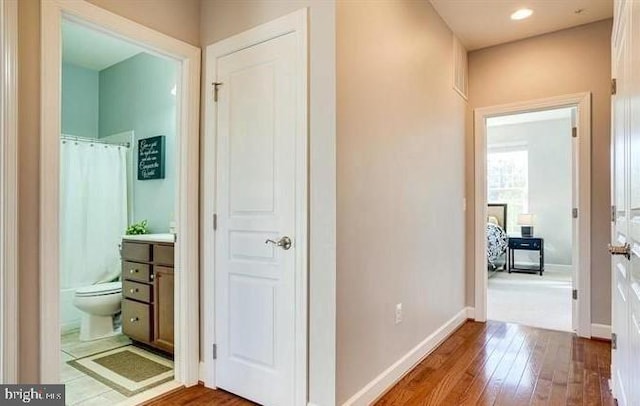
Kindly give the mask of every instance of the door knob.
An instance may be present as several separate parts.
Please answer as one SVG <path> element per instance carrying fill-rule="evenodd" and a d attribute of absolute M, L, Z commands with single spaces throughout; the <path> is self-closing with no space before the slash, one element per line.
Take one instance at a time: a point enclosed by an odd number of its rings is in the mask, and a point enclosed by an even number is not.
<path fill-rule="evenodd" d="M 611 255 L 623 255 L 628 260 L 632 259 L 631 258 L 631 247 L 629 243 L 624 243 L 626 244 L 618 246 L 610 244 L 609 244 L 608 248 Z"/>
<path fill-rule="evenodd" d="M 265 244 L 272 244 L 285 250 L 289 250 L 291 248 L 292 244 L 292 243 L 291 239 L 287 236 L 283 236 L 277 241 L 269 239 L 265 240 Z"/>

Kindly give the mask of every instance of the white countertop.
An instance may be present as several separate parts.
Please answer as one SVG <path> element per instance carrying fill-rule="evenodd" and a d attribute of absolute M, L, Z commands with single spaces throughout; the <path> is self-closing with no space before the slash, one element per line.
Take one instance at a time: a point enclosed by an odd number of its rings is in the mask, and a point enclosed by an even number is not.
<path fill-rule="evenodd" d="M 135 241 L 158 242 L 171 243 L 175 242 L 176 237 L 175 234 L 167 233 L 162 234 L 152 234 L 130 235 L 124 235 L 122 238 L 125 240 Z"/>

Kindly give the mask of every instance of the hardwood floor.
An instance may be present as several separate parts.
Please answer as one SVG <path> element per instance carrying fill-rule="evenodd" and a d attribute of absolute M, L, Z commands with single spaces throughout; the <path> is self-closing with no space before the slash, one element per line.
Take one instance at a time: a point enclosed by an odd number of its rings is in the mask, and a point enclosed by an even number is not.
<path fill-rule="evenodd" d="M 257 404 L 221 390 L 213 390 L 200 385 L 182 389 L 167 395 L 145 404 L 145 406 L 181 406 L 185 405 L 196 406 L 202 405 L 213 406 L 253 406 Z"/>
<path fill-rule="evenodd" d="M 610 362 L 610 343 L 578 338 L 570 333 L 546 330 L 505 323 L 490 321 L 486 323 L 467 322 L 377 402 L 376 406 L 399 405 L 441 405 L 450 406 L 473 405 L 502 405 L 507 406 L 530 405 L 614 405 L 608 386 Z M 155 406 L 168 405 L 207 405 L 242 406 L 254 404 L 223 391 L 215 391 L 199 386 L 180 390 L 148 404 Z"/>
<path fill-rule="evenodd" d="M 613 405 L 614 403 L 608 388 L 610 361 L 610 343 L 578 338 L 571 333 L 546 330 L 499 322 L 490 321 L 486 323 L 467 322 L 377 402 L 376 406 L 395 405 L 509 405 Z"/>

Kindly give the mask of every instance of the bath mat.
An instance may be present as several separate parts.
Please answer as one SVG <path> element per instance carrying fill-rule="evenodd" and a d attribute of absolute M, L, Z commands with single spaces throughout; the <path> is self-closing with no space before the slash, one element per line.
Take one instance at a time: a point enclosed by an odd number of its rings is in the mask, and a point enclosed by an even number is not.
<path fill-rule="evenodd" d="M 172 361 L 132 345 L 69 361 L 66 363 L 128 397 L 138 394 L 173 379 L 174 374 Z"/>

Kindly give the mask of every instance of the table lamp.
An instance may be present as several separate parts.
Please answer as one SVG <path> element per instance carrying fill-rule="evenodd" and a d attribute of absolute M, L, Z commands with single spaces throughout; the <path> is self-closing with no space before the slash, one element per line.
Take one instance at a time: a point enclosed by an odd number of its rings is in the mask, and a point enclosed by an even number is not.
<path fill-rule="evenodd" d="M 518 223 L 521 227 L 521 233 L 522 237 L 533 237 L 533 230 L 534 218 L 533 214 L 524 213 L 518 215 Z"/>

